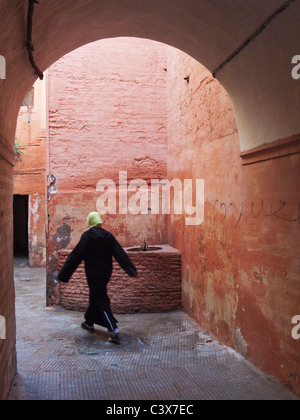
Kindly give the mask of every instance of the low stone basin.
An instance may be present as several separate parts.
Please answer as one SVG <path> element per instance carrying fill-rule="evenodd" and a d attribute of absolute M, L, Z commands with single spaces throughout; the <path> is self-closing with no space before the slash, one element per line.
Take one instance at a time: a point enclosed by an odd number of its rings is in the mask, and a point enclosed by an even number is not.
<path fill-rule="evenodd" d="M 125 248 L 125 250 L 136 267 L 138 271 L 138 277 L 134 278 L 128 276 L 115 261 L 112 278 L 108 286 L 108 291 L 111 301 L 112 309 L 114 313 L 148 313 L 172 311 L 182 308 L 181 260 L 181 253 L 176 249 L 168 245 L 159 245 L 157 246 L 150 246 L 147 251 L 143 251 L 138 247 Z M 82 311 L 86 311 L 89 299 L 89 290 L 85 275 L 84 266 L 82 263 L 73 275 L 68 284 L 60 284 L 60 302 L 63 307 L 70 310 Z M 61 267 L 72 250 L 59 251 L 59 264 L 61 269 Z"/>

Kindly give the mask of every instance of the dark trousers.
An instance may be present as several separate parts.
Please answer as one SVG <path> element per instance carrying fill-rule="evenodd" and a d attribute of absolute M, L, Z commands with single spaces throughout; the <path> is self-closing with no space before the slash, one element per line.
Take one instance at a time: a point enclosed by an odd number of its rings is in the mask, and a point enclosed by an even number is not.
<path fill-rule="evenodd" d="M 90 290 L 90 297 L 89 306 L 85 314 L 85 318 L 88 325 L 92 325 L 96 324 L 107 328 L 109 332 L 111 332 L 117 329 L 117 322 L 118 322 L 112 313 L 110 304 L 110 300 L 107 293 L 106 285 L 100 290 L 94 291 Z"/>

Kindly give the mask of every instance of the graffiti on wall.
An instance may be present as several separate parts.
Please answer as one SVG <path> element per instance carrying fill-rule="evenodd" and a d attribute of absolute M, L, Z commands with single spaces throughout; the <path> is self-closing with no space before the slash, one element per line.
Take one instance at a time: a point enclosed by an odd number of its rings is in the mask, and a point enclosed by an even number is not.
<path fill-rule="evenodd" d="M 233 227 L 236 229 L 245 219 L 249 220 L 251 218 L 256 219 L 260 217 L 269 218 L 275 218 L 284 222 L 289 223 L 298 224 L 300 227 L 300 200 L 297 206 L 291 205 L 285 201 L 281 200 L 275 200 L 268 204 L 264 199 L 257 202 L 252 201 L 251 203 L 246 205 L 243 201 L 240 205 L 232 203 L 226 203 L 219 200 L 216 200 L 214 204 L 213 215 L 213 230 L 215 238 L 224 246 L 225 246 L 228 240 L 228 234 Z"/>

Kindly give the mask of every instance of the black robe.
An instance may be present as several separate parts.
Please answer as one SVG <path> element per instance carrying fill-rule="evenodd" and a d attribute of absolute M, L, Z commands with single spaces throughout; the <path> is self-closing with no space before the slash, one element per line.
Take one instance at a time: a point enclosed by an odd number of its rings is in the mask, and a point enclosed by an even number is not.
<path fill-rule="evenodd" d="M 109 232 L 101 228 L 95 227 L 90 229 L 82 235 L 80 241 L 68 257 L 58 276 L 58 280 L 67 283 L 81 262 L 84 261 L 87 280 L 90 291 L 90 301 L 88 309 L 85 315 L 86 322 L 90 325 L 97 324 L 105 327 L 110 331 L 117 329 L 117 322 L 112 313 L 110 304 L 110 300 L 107 294 L 107 285 L 111 278 L 113 267 L 113 256 L 119 264 L 129 276 L 133 276 L 137 274 L 137 270 L 124 250 L 113 235 Z"/>

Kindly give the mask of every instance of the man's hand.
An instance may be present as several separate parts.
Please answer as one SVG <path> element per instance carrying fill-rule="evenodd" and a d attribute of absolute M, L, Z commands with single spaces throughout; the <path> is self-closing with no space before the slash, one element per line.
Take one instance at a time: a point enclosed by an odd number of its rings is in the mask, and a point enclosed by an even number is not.
<path fill-rule="evenodd" d="M 56 285 L 59 281 L 58 276 L 59 273 L 56 271 L 54 274 L 54 282 Z"/>

